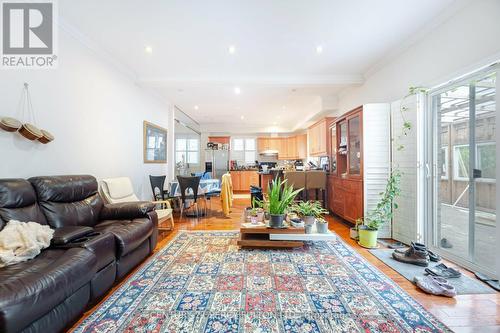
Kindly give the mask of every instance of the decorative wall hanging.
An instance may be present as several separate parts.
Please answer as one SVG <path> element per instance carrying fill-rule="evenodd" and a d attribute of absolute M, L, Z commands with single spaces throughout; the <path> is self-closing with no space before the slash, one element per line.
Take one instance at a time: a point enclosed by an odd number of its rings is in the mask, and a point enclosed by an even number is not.
<path fill-rule="evenodd" d="M 144 121 L 143 125 L 144 145 L 143 152 L 144 150 L 144 163 L 167 163 L 167 130 L 161 127 L 148 122 Z"/>
<path fill-rule="evenodd" d="M 14 132 L 18 131 L 25 138 L 32 141 L 37 140 L 42 143 L 46 144 L 54 140 L 54 136 L 49 132 L 45 130 L 42 130 L 35 126 L 36 123 L 35 114 L 31 100 L 28 83 L 24 83 L 24 85 L 18 107 L 18 114 L 21 114 L 21 120 L 28 120 L 24 124 L 15 118 L 5 117 L 0 118 L 0 128 L 9 132 Z"/>

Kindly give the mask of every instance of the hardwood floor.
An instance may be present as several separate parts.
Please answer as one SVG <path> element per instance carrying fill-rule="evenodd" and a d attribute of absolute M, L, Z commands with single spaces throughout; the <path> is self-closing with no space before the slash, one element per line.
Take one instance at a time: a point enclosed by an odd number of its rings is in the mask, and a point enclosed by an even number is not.
<path fill-rule="evenodd" d="M 334 231 L 346 242 L 366 259 L 394 281 L 428 310 L 453 330 L 460 333 L 473 332 L 483 333 L 500 332 L 500 293 L 473 295 L 461 295 L 454 298 L 449 298 L 429 295 L 422 292 L 410 282 L 375 257 L 367 250 L 359 246 L 356 242 L 349 238 L 349 228 L 337 218 L 328 216 L 330 230 Z M 163 248 L 180 230 L 234 230 L 239 229 L 242 210 L 251 203 L 249 199 L 235 199 L 231 215 L 227 218 L 222 215 L 218 201 L 214 199 L 212 210 L 208 217 L 198 219 L 194 218 L 175 218 L 175 228 L 172 232 L 167 231 L 160 234 L 158 245 L 155 252 Z M 98 305 L 84 314 L 80 322 L 96 309 Z M 108 295 L 112 294 L 121 285 L 116 285 Z M 473 275 L 469 271 L 467 274 Z"/>

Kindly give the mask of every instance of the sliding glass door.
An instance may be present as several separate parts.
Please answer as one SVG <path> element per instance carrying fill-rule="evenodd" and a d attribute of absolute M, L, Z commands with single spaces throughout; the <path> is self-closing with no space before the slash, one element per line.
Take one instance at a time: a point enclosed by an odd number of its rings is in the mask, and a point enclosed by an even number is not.
<path fill-rule="evenodd" d="M 430 224 L 430 235 L 433 247 L 444 256 L 456 261 L 470 268 L 488 273 L 494 273 L 496 256 L 496 137 L 496 92 L 497 67 L 482 71 L 457 82 L 430 93 L 430 111 L 433 132 L 431 136 L 430 151 L 434 169 L 430 177 L 432 191 L 429 191 L 432 216 L 429 220 Z"/>

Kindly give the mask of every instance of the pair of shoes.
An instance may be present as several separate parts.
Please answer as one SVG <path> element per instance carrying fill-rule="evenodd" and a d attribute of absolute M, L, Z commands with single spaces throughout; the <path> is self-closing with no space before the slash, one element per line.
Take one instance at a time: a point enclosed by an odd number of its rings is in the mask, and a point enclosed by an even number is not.
<path fill-rule="evenodd" d="M 426 268 L 425 270 L 428 274 L 436 276 L 438 276 L 446 278 L 458 278 L 461 276 L 461 272 L 454 268 L 446 266 L 446 265 L 442 263 L 430 268 Z"/>
<path fill-rule="evenodd" d="M 437 262 L 441 261 L 441 257 L 437 254 L 429 250 L 424 244 L 416 242 L 412 242 L 410 248 L 413 247 L 417 248 L 423 251 L 427 251 L 430 261 Z M 408 251 L 408 249 L 397 249 L 394 251 L 397 251 L 401 253 Z"/>
<path fill-rule="evenodd" d="M 419 243 L 412 243 L 411 246 L 406 250 L 402 249 L 398 249 L 393 252 L 392 255 L 395 260 L 402 262 L 416 265 L 426 267 L 428 266 L 430 259 L 427 249 L 424 249 L 419 246 L 415 246 Z"/>
<path fill-rule="evenodd" d="M 440 295 L 448 297 L 455 297 L 457 294 L 456 288 L 450 284 L 448 282 L 445 278 L 434 276 L 426 276 L 418 277 L 418 276 L 413 279 L 418 287 L 427 293 L 435 295 Z"/>

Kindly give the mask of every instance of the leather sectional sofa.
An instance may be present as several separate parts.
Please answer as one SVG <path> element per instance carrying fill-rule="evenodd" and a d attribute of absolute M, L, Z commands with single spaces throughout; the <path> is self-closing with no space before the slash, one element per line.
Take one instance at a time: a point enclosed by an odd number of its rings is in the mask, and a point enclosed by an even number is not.
<path fill-rule="evenodd" d="M 54 176 L 52 177 L 36 177 L 28 179 L 0 179 L 0 230 L 12 219 L 26 222 L 33 221 L 55 229 L 52 245 L 35 258 L 22 263 L 0 268 L 0 333 L 21 332 L 60 332 L 76 320 L 90 306 L 94 305 L 114 284 L 121 279 L 154 250 L 157 242 L 157 215 L 151 202 L 140 202 L 113 204 L 105 204 L 98 192 L 97 180 L 91 176 Z"/>

